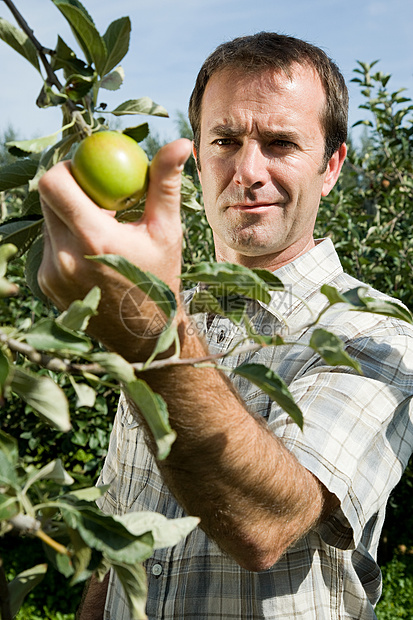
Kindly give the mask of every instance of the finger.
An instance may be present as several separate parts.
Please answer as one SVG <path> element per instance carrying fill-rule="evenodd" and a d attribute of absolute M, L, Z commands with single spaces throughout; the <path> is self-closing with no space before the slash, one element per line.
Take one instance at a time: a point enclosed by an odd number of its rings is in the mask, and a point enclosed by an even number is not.
<path fill-rule="evenodd" d="M 151 219 L 174 217 L 179 214 L 180 202 L 181 175 L 184 165 L 191 153 L 191 142 L 186 139 L 179 139 L 161 148 L 153 159 L 150 169 L 150 179 L 145 210 L 145 218 L 150 221 Z"/>
<path fill-rule="evenodd" d="M 51 237 L 60 229 L 60 221 L 77 237 L 81 238 L 86 231 L 89 237 L 94 233 L 98 234 L 103 223 L 113 218 L 114 212 L 102 209 L 93 202 L 81 188 L 75 180 L 70 170 L 70 162 L 60 162 L 44 174 L 39 181 L 39 191 L 42 202 L 46 207 L 43 212 Z"/>

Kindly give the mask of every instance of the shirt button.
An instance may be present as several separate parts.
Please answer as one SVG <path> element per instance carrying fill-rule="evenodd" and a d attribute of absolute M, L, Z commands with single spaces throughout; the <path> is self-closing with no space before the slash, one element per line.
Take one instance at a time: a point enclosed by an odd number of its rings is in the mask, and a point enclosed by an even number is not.
<path fill-rule="evenodd" d="M 152 574 L 155 576 L 160 576 L 163 570 L 162 565 L 157 563 L 158 564 L 154 564 L 152 568 Z"/>

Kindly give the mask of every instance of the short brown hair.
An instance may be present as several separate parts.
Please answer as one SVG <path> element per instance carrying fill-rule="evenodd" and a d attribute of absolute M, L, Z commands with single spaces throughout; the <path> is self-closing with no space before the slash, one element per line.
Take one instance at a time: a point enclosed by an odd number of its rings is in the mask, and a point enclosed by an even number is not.
<path fill-rule="evenodd" d="M 260 32 L 253 35 L 240 37 L 220 45 L 205 61 L 198 74 L 193 92 L 190 98 L 188 113 L 194 136 L 195 148 L 199 151 L 202 104 L 203 97 L 208 81 L 214 73 L 227 68 L 238 68 L 247 72 L 269 69 L 281 71 L 290 77 L 292 65 L 296 63 L 313 67 L 319 76 L 326 95 L 326 104 L 321 121 L 325 138 L 325 150 L 323 163 L 326 167 L 331 157 L 347 139 L 348 105 L 348 93 L 344 78 L 337 66 L 320 48 L 299 39 L 285 35 L 269 32 Z"/>

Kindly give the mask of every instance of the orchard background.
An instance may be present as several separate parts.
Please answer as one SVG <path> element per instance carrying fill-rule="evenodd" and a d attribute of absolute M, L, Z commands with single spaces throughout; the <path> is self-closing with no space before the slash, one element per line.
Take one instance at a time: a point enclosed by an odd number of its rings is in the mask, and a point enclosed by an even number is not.
<path fill-rule="evenodd" d="M 402 91 L 391 91 L 391 76 L 382 74 L 378 64 L 358 62 L 354 75 L 364 99 L 360 112 L 360 123 L 366 126 L 361 140 L 355 144 L 350 141 L 349 154 L 338 184 L 321 206 L 316 231 L 316 237 L 330 236 L 334 242 L 347 272 L 402 301 L 413 311 L 413 284 L 412 280 L 413 246 L 411 235 L 413 220 L 413 107 Z M 54 459 L 59 459 L 80 488 L 94 485 L 104 459 L 118 397 L 118 387 L 104 377 L 96 388 L 96 396 L 92 407 L 87 396 L 67 374 L 61 373 L 57 379 L 69 399 L 72 429 L 67 432 L 57 431 L 38 417 L 31 406 L 12 394 L 1 402 L 0 419 L 1 430 L 18 439 L 18 448 L 22 468 L 28 471 L 44 466 Z M 384 590 L 377 611 L 379 620 L 413 617 L 413 518 L 411 508 L 413 470 L 410 464 L 391 498 L 379 551 L 379 560 L 384 574 Z M 66 576 L 50 566 L 46 577 L 26 598 L 17 616 L 17 620 L 72 620 L 80 600 L 83 582 L 68 588 Z M 23 252 L 8 264 L 7 280 L 19 287 L 18 294 L 0 299 L 0 326 L 12 326 L 18 331 L 42 319 L 56 316 L 56 311 L 32 284 L 32 290 L 27 284 L 27 255 Z M 202 210 L 184 210 L 182 217 L 184 236 L 184 262 L 187 266 L 211 260 L 213 253 L 212 236 Z M 32 564 L 44 561 L 44 550 L 39 539 L 17 535 L 0 537 L 0 555 L 9 580 L 26 568 L 28 555 Z M 17 187 L 0 191 L 1 222 L 7 222 L 20 215 L 28 197 L 27 188 Z M 18 128 L 6 127 L 1 131 L 0 168 L 17 160 L 5 145 L 16 142 Z M 151 159 L 161 145 L 158 135 L 147 135 L 142 144 Z M 177 136 L 192 137 L 184 112 L 176 117 Z M 185 172 L 199 190 L 194 160 L 187 163 Z M 94 343 L 95 350 L 100 351 L 99 344 Z"/>

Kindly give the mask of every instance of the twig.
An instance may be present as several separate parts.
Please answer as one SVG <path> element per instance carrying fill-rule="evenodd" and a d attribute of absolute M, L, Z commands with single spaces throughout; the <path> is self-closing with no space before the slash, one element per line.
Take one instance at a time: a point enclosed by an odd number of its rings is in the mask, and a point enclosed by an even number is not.
<path fill-rule="evenodd" d="M 57 552 L 61 554 L 70 556 L 71 552 L 63 545 L 57 542 L 42 530 L 40 521 L 30 515 L 24 514 L 19 514 L 9 520 L 12 527 L 20 532 L 34 536 L 38 538 Z"/>
<path fill-rule="evenodd" d="M 13 338 L 9 337 L 4 333 L 0 331 L 0 343 L 8 346 L 11 351 L 22 354 L 31 362 L 54 372 L 69 372 L 73 374 L 82 374 L 86 372 L 93 374 L 104 374 L 106 371 L 98 364 L 76 364 L 57 357 L 53 357 L 38 351 L 29 345 Z"/>
<path fill-rule="evenodd" d="M 54 55 L 55 51 L 45 47 L 41 44 L 35 36 L 33 31 L 11 0 L 3 0 L 6 5 L 12 13 L 18 24 L 23 31 L 31 41 L 35 47 L 39 57 L 43 65 L 47 75 L 46 83 L 57 88 L 60 93 L 64 88 L 51 66 L 46 55 Z M 69 99 L 61 106 L 66 108 L 75 120 L 75 124 L 82 135 L 90 133 L 90 128 L 79 113 L 79 111 L 75 103 Z"/>
<path fill-rule="evenodd" d="M 41 540 L 50 547 L 60 554 L 70 556 L 72 555 L 68 548 L 63 545 L 59 543 L 53 539 L 41 529 L 38 529 L 34 535 Z"/>
<path fill-rule="evenodd" d="M 49 83 L 55 85 L 60 91 L 63 87 L 50 65 L 46 57 L 46 54 L 53 55 L 54 51 L 44 47 L 35 36 L 33 31 L 28 24 L 22 15 L 11 0 L 3 0 L 13 15 L 20 27 L 32 42 L 36 49 L 47 73 Z"/>

